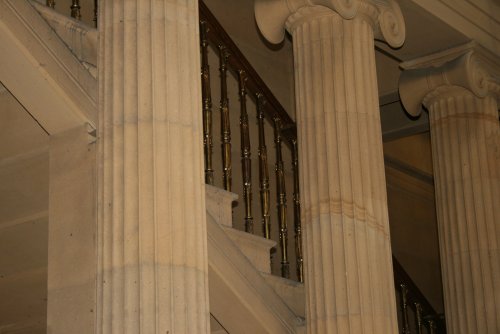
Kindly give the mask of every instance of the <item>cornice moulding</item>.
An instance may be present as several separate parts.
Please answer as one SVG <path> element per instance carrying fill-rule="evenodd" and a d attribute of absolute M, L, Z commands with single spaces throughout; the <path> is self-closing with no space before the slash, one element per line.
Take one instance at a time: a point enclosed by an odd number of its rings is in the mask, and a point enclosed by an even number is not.
<path fill-rule="evenodd" d="M 497 32 L 500 31 L 500 18 L 497 13 L 500 13 L 500 5 L 497 0 L 410 0 L 414 3 L 441 20 L 448 25 L 469 38 L 476 40 L 495 53 L 500 55 L 500 34 Z"/>
<path fill-rule="evenodd" d="M 467 53 L 472 51 L 480 59 L 483 64 L 489 68 L 492 73 L 500 74 L 500 58 L 492 52 L 485 48 L 475 41 L 470 41 L 470 42 L 432 54 L 424 56 L 408 61 L 401 63 L 400 66 L 403 70 L 419 69 L 431 67 L 438 67 Z"/>

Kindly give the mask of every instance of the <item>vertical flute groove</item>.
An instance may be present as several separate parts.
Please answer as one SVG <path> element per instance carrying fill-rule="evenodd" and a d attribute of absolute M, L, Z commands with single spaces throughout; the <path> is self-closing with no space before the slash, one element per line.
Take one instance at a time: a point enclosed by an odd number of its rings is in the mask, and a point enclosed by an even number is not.
<path fill-rule="evenodd" d="M 290 276 L 288 254 L 288 239 L 287 216 L 286 191 L 284 171 L 284 166 L 282 154 L 282 140 L 281 129 L 282 127 L 280 118 L 276 116 L 274 119 L 274 137 L 276 152 L 276 163 L 275 167 L 276 179 L 277 205 L 279 232 L 279 236 L 281 255 L 281 276 L 288 279 Z"/>
<path fill-rule="evenodd" d="M 219 61 L 220 83 L 220 105 L 221 127 L 221 149 L 222 155 L 223 177 L 223 185 L 225 190 L 231 191 L 232 186 L 231 139 L 230 117 L 229 110 L 229 103 L 227 91 L 227 61 L 229 56 L 229 52 L 223 45 L 219 45 Z"/>
<path fill-rule="evenodd" d="M 200 24 L 201 58 L 201 70 L 202 92 L 202 102 L 203 124 L 203 139 L 204 155 L 205 177 L 205 183 L 212 185 L 214 184 L 214 171 L 212 165 L 213 144 L 212 125 L 212 107 L 210 81 L 210 70 L 208 62 L 208 41 L 207 37 L 208 29 L 206 21 L 201 21 Z"/>
<path fill-rule="evenodd" d="M 299 177 L 298 152 L 298 148 L 297 139 L 292 139 L 292 160 L 293 182 L 293 193 L 294 215 L 295 243 L 296 269 L 297 279 L 300 283 L 304 281 L 303 272 L 303 262 L 302 239 L 301 214 L 300 192 Z"/>
<path fill-rule="evenodd" d="M 253 233 L 252 199 L 251 178 L 251 152 L 249 128 L 249 122 L 246 104 L 246 84 L 247 76 L 244 70 L 239 70 L 239 86 L 240 108 L 240 124 L 241 146 L 241 158 L 243 182 L 243 197 L 245 212 L 245 231 L 249 233 Z"/>
<path fill-rule="evenodd" d="M 260 194 L 261 208 L 262 224 L 263 236 L 267 239 L 271 238 L 270 206 L 270 198 L 269 175 L 267 149 L 265 140 L 264 121 L 264 109 L 266 101 L 262 94 L 258 93 L 257 96 L 257 116 L 259 140 L 258 154 L 259 160 L 259 178 Z"/>

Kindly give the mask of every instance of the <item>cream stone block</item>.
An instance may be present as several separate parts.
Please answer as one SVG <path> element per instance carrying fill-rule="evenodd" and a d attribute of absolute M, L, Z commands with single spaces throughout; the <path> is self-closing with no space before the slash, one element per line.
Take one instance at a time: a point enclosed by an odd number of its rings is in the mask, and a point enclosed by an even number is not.
<path fill-rule="evenodd" d="M 266 281 L 274 290 L 285 302 L 297 316 L 305 318 L 305 295 L 304 284 L 277 276 L 263 273 L 262 275 Z"/>
<path fill-rule="evenodd" d="M 238 195 L 234 193 L 226 191 L 222 189 L 207 184 L 205 185 L 206 191 L 206 205 L 207 213 L 213 216 L 216 221 L 220 224 L 228 227 L 232 227 L 233 220 L 232 211 L 233 202 L 234 202 L 238 199 Z"/>
<path fill-rule="evenodd" d="M 228 236 L 232 240 L 255 267 L 260 271 L 266 273 L 271 273 L 270 249 L 276 246 L 276 242 L 232 228 L 233 217 L 232 216 L 232 203 L 239 197 L 235 194 L 210 185 L 206 185 L 206 200 L 207 214 L 213 217 L 216 222 L 221 225 Z"/>
<path fill-rule="evenodd" d="M 99 178 L 98 257 L 98 333 L 209 333 L 208 273 L 205 192 L 203 176 L 202 130 L 198 7 L 197 1 L 171 0 L 112 0 L 100 2 L 99 92 L 100 96 L 99 145 L 100 170 Z"/>
<path fill-rule="evenodd" d="M 276 242 L 272 240 L 267 239 L 242 231 L 225 226 L 223 228 L 226 233 L 255 267 L 258 271 L 269 274 L 271 273 L 270 251 L 276 246 Z"/>

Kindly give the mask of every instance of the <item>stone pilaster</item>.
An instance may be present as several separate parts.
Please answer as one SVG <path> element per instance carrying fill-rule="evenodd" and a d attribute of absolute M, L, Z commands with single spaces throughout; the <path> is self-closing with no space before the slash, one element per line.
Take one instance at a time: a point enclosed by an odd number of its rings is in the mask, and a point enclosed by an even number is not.
<path fill-rule="evenodd" d="M 89 128 L 85 125 L 84 125 L 50 136 L 49 213 L 47 293 L 47 333 L 56 334 L 85 332 L 90 333 L 95 332 L 96 280 L 95 232 L 96 228 L 96 145 L 93 138 L 88 133 Z"/>
<path fill-rule="evenodd" d="M 435 57 L 440 66 L 424 69 L 412 69 L 403 74 L 400 85 L 402 100 L 409 112 L 416 114 L 422 102 L 429 112 L 433 162 L 436 190 L 436 201 L 447 329 L 449 333 L 478 333 L 491 334 L 500 332 L 500 254 L 499 250 L 500 234 L 500 134 L 497 99 L 500 86 L 488 73 L 487 59 L 482 59 L 480 54 L 469 48 L 465 48 L 460 53 L 452 55 L 452 59 L 443 59 L 443 55 Z M 418 60 L 403 66 L 419 66 Z M 430 65 L 428 58 L 424 66 Z"/>
<path fill-rule="evenodd" d="M 397 47 L 404 41 L 404 23 L 399 9 L 393 1 L 268 1 L 256 3 L 256 16 L 260 29 L 270 41 L 278 42 L 284 33 L 283 26 L 292 34 L 294 49 L 297 117 L 302 210 L 304 237 L 306 306 L 307 333 L 397 333 L 395 298 L 388 220 L 385 180 L 374 49 L 374 35 L 384 38 Z"/>
<path fill-rule="evenodd" d="M 98 284 L 98 333 L 209 333 L 208 283 L 205 204 L 205 191 L 203 177 L 203 164 L 198 21 L 198 4 L 196 0 L 109 0 L 101 2 L 99 74 L 100 98 L 100 118 L 99 131 L 100 151 L 98 239 L 99 275 Z"/>

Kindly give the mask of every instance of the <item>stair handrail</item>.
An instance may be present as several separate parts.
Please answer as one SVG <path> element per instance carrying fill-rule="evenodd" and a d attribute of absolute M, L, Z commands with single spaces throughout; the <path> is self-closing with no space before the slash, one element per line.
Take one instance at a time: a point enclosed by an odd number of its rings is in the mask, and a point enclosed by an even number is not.
<path fill-rule="evenodd" d="M 277 116 L 281 121 L 283 129 L 288 130 L 283 132 L 283 136 L 289 141 L 296 140 L 296 124 L 266 84 L 253 67 L 215 17 L 205 4 L 202 0 L 199 0 L 199 11 L 200 21 L 205 21 L 208 28 L 207 35 L 209 42 L 216 46 L 224 45 L 231 55 L 228 59 L 229 66 L 228 67 L 238 78 L 238 73 L 235 72 L 235 69 L 241 69 L 245 71 L 247 76 L 246 87 L 254 96 L 259 93 L 263 95 L 266 101 L 264 108 L 264 112 L 267 119 L 271 122 Z"/>

